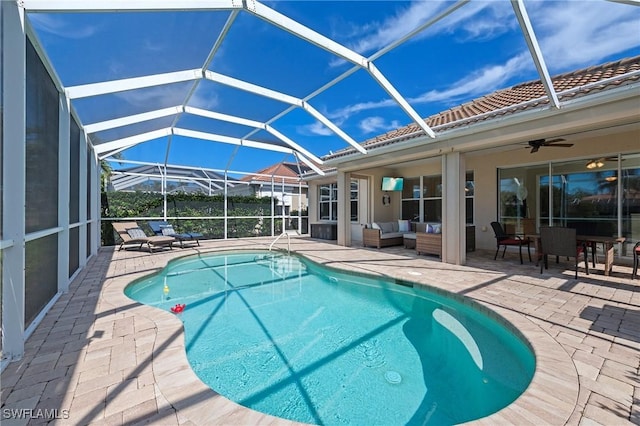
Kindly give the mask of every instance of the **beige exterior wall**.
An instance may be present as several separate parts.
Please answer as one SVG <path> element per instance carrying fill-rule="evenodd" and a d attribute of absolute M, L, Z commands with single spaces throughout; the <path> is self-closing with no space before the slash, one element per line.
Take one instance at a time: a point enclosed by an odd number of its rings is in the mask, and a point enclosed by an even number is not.
<path fill-rule="evenodd" d="M 640 152 L 640 132 L 635 128 L 627 131 L 611 134 L 605 130 L 588 137 L 570 139 L 574 145 L 569 148 L 543 147 L 536 153 L 531 153 L 525 144 L 513 144 L 497 148 L 465 153 L 466 171 L 473 171 L 475 183 L 474 212 L 474 223 L 476 227 L 476 249 L 495 249 L 495 239 L 489 223 L 497 219 L 498 191 L 498 168 L 523 167 L 537 165 L 547 170 L 549 162 L 582 160 L 586 163 L 589 159 Z M 380 188 L 382 176 L 416 177 L 442 174 L 442 156 L 438 155 L 430 158 L 418 159 L 405 163 L 350 171 L 360 176 L 368 176 L 371 180 L 371 216 L 373 221 L 385 221 L 396 220 L 401 216 L 401 192 L 389 192 L 391 203 L 383 206 L 382 198 L 384 193 Z M 310 223 L 317 222 L 318 195 L 317 184 L 336 182 L 336 175 L 317 180 L 310 181 L 309 204 Z M 528 207 L 531 212 L 537 211 L 536 198 L 536 186 L 538 171 L 527 177 L 528 187 Z"/>
<path fill-rule="evenodd" d="M 475 197 L 474 201 L 475 209 L 474 219 L 476 227 L 476 247 L 481 248 L 495 248 L 495 241 L 493 233 L 490 227 L 490 222 L 496 220 L 498 199 L 497 170 L 501 168 L 535 165 L 547 166 L 550 161 L 559 161 L 584 160 L 585 164 L 590 159 L 640 151 L 640 136 L 637 131 L 623 133 L 599 137 L 586 138 L 576 141 L 573 147 L 567 148 L 557 148 L 543 147 L 537 153 L 531 154 L 524 147 L 503 152 L 483 154 L 479 152 L 467 155 L 467 170 L 474 170 L 475 188 Z M 537 210 L 536 201 L 536 176 L 529 176 L 528 183 L 529 203 L 528 207 L 532 215 Z"/>

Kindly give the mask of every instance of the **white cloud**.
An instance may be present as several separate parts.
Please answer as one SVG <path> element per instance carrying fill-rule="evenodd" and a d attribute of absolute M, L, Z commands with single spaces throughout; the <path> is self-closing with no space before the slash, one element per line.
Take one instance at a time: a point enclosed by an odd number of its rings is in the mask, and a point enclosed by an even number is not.
<path fill-rule="evenodd" d="M 396 119 L 389 123 L 384 118 L 379 116 L 371 116 L 373 117 L 368 117 L 360 121 L 359 126 L 361 130 L 365 133 L 381 132 L 399 128 L 400 124 Z"/>
<path fill-rule="evenodd" d="M 518 24 L 511 18 L 513 13 L 509 2 L 492 1 L 488 2 L 470 2 L 414 37 L 418 40 L 441 33 L 452 33 L 459 30 L 463 35 L 460 41 L 462 42 L 468 39 L 484 40 L 493 38 L 515 28 Z M 449 3 L 422 0 L 413 2 L 407 7 L 399 10 L 392 16 L 379 23 L 373 22 L 358 27 L 353 26 L 347 31 L 360 38 L 349 44 L 350 48 L 362 54 L 375 52 L 389 45 L 442 12 L 445 6 L 450 7 Z"/>
<path fill-rule="evenodd" d="M 397 103 L 390 99 L 386 99 L 381 101 L 373 102 L 367 102 L 348 105 L 335 111 L 326 114 L 328 118 L 333 119 L 340 119 L 343 121 L 347 119 L 354 114 L 365 111 L 378 108 L 395 106 Z"/>
<path fill-rule="evenodd" d="M 640 7 L 610 2 L 592 2 L 586 3 L 569 1 L 565 2 L 545 2 L 544 7 L 536 2 L 532 3 L 530 14 L 533 26 L 540 43 L 547 67 L 556 70 L 568 70 L 599 63 L 603 58 L 640 46 Z"/>
<path fill-rule="evenodd" d="M 449 85 L 447 89 L 429 91 L 407 100 L 411 103 L 448 102 L 460 97 L 466 97 L 480 95 L 488 93 L 504 87 L 507 81 L 515 75 L 532 66 L 528 51 L 521 54 L 510 59 L 504 64 L 490 65 L 478 70 L 472 72 L 463 78 Z"/>
<path fill-rule="evenodd" d="M 188 91 L 184 84 L 174 84 L 172 85 L 157 86 L 138 90 L 133 90 L 116 93 L 116 96 L 124 100 L 130 104 L 141 108 L 140 112 L 144 112 L 148 110 L 150 105 L 182 105 Z M 194 96 L 189 104 L 196 106 L 196 104 L 202 100 Z M 204 105 L 198 105 L 200 108 Z"/>
<path fill-rule="evenodd" d="M 47 14 L 30 14 L 29 18 L 33 25 L 38 30 L 43 31 L 56 36 L 69 39 L 80 39 L 89 37 L 97 33 L 100 29 L 100 25 L 78 25 L 77 23 L 72 25 L 69 22 L 58 16 Z"/>
<path fill-rule="evenodd" d="M 527 2 L 527 8 L 547 66 L 555 73 L 600 63 L 603 58 L 640 46 L 640 8 L 628 5 L 609 2 L 589 2 L 586 8 L 584 2 L 569 1 L 565 2 Z M 412 104 L 436 102 L 453 103 L 460 99 L 482 95 L 504 87 L 515 76 L 535 69 L 530 53 L 527 48 L 502 64 L 491 64 L 475 70 L 441 90 L 431 90 L 407 99 Z M 430 31 L 451 32 L 462 30 L 471 37 L 485 37 L 489 34 L 495 35 L 518 24 L 512 13 L 504 8 L 505 2 L 472 3 L 456 11 L 444 21 L 433 27 Z M 348 105 L 328 115 L 337 117 L 348 117 L 358 112 L 397 105 L 391 100 L 361 103 Z M 358 45 L 363 48 L 373 49 L 386 45 L 388 41 L 384 36 L 391 33 L 382 28 L 379 32 L 360 41 Z M 400 28 L 399 19 L 408 14 L 421 15 L 418 21 L 428 15 L 429 6 L 417 2 L 405 11 L 405 15 L 399 14 L 384 24 L 391 25 L 394 21 Z"/>
<path fill-rule="evenodd" d="M 460 98 L 482 95 L 504 87 L 507 81 L 515 75 L 533 66 L 527 51 L 510 59 L 504 64 L 489 65 L 481 69 L 472 72 L 463 78 L 450 84 L 448 88 L 441 90 L 432 90 L 407 99 L 410 104 L 414 105 L 435 102 L 452 102 Z M 357 113 L 369 110 L 397 106 L 396 102 L 390 99 L 386 99 L 378 102 L 367 102 L 348 105 L 326 115 L 331 118 L 338 117 L 347 118 Z"/>
<path fill-rule="evenodd" d="M 317 121 L 309 125 L 301 126 L 297 127 L 298 132 L 304 135 L 330 136 L 334 135 L 333 131 L 328 128 L 321 123 Z"/>
<path fill-rule="evenodd" d="M 356 51 L 361 53 L 377 51 L 407 34 L 409 31 L 417 27 L 436 13 L 441 7 L 440 3 L 428 1 L 413 2 L 409 7 L 400 10 L 394 15 L 388 18 L 384 22 L 378 23 L 369 23 L 359 29 L 352 28 L 353 34 L 365 34 L 365 36 L 353 43 L 351 47 Z"/>

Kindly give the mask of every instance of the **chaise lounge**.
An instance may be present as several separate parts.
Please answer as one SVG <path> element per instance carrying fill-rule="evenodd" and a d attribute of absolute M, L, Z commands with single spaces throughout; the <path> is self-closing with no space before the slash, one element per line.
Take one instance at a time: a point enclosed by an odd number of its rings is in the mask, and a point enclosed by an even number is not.
<path fill-rule="evenodd" d="M 148 224 L 156 235 L 170 236 L 175 238 L 180 244 L 181 248 L 183 248 L 185 244 L 194 243 L 200 246 L 199 239 L 203 237 L 203 234 L 196 232 L 179 233 L 175 232 L 173 226 L 166 221 L 149 221 Z"/>
<path fill-rule="evenodd" d="M 114 222 L 112 225 L 114 229 L 120 237 L 122 241 L 118 250 L 122 250 L 123 246 L 137 244 L 139 251 L 146 243 L 149 252 L 153 253 L 153 249 L 156 248 L 168 247 L 172 250 L 172 244 L 176 241 L 175 238 L 168 236 L 156 236 L 148 237 L 136 222 Z"/>

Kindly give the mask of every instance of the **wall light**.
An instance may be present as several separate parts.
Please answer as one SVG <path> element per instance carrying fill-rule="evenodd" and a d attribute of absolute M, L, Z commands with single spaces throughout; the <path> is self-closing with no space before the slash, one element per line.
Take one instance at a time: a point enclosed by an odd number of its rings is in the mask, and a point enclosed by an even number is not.
<path fill-rule="evenodd" d="M 607 182 L 613 182 L 617 180 L 617 177 L 615 176 L 609 176 L 605 177 L 605 179 Z"/>

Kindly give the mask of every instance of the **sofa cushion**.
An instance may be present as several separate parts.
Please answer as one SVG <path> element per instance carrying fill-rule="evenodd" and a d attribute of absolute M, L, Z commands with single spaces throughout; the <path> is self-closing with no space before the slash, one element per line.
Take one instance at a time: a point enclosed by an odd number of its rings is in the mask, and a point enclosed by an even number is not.
<path fill-rule="evenodd" d="M 409 220 L 398 220 L 398 231 L 401 232 L 409 232 L 411 228 L 410 229 L 410 224 Z"/>
<path fill-rule="evenodd" d="M 398 229 L 394 230 L 394 223 L 397 227 L 397 222 L 380 222 L 379 225 L 382 232 L 383 233 L 397 232 L 397 230 Z"/>
<path fill-rule="evenodd" d="M 398 238 L 402 238 L 405 233 L 401 232 L 385 232 L 380 235 L 380 239 L 387 239 Z"/>

